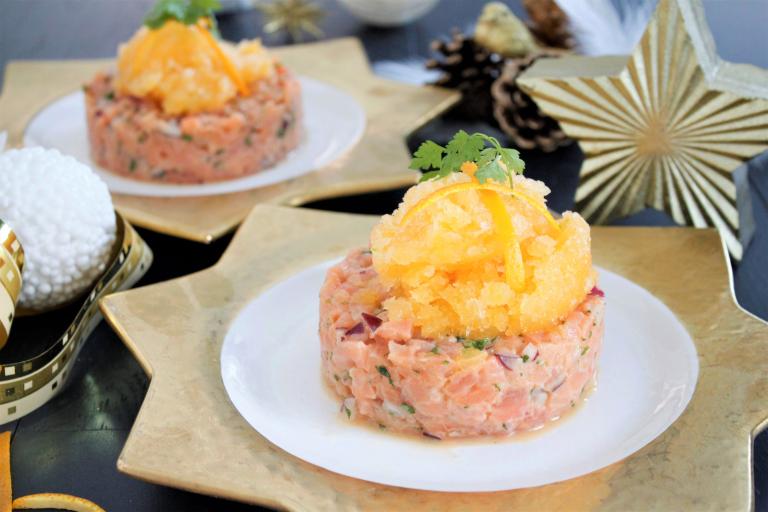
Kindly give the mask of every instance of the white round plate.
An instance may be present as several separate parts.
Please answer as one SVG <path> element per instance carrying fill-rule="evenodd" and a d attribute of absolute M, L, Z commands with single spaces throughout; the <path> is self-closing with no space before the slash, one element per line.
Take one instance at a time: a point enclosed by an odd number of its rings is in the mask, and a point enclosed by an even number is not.
<path fill-rule="evenodd" d="M 693 341 L 672 312 L 649 292 L 621 276 L 601 269 L 600 284 L 607 296 L 606 331 L 597 388 L 586 403 L 567 418 L 546 427 L 542 432 L 510 439 L 442 442 L 409 438 L 350 423 L 339 412 L 340 400 L 335 400 L 321 383 L 320 346 L 318 335 L 318 292 L 331 261 L 305 270 L 281 282 L 250 302 L 234 320 L 224 340 L 221 356 L 221 368 L 224 385 L 236 409 L 260 433 L 277 446 L 306 461 L 337 473 L 381 484 L 433 491 L 486 492 L 538 486 L 577 477 L 618 461 L 637 451 L 666 430 L 680 415 L 693 395 L 698 373 L 698 359 Z"/>
<path fill-rule="evenodd" d="M 174 197 L 213 195 L 237 192 L 265 186 L 300 176 L 331 163 L 353 147 L 362 135 L 366 124 L 365 113 L 362 107 L 348 94 L 332 86 L 310 78 L 300 77 L 302 92 L 304 134 L 299 146 L 288 154 L 286 158 L 271 168 L 246 177 L 207 184 L 167 184 L 139 181 L 116 175 L 98 167 L 90 159 L 85 110 L 84 95 L 79 91 L 62 97 L 48 105 L 35 115 L 27 127 L 24 136 L 24 144 L 28 146 L 40 146 L 57 149 L 62 153 L 71 155 L 93 168 L 105 182 L 111 192 L 137 196 Z"/>

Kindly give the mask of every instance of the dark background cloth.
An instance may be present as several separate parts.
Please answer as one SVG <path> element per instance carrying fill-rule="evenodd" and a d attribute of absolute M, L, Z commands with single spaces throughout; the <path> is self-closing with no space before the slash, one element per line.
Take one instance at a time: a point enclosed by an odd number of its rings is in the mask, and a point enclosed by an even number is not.
<path fill-rule="evenodd" d="M 147 389 L 148 380 L 132 356 L 104 322 L 97 327 L 79 357 L 67 388 L 48 404 L 32 414 L 0 429 L 13 431 L 12 450 L 14 489 L 17 496 L 38 492 L 65 492 L 93 499 L 109 511 L 254 510 L 260 509 L 142 482 L 118 473 L 115 464 Z M 148 0 L 0 0 L 0 78 L 7 61 L 14 59 L 88 58 L 114 56 L 117 44 L 130 38 L 152 2 Z M 465 29 L 474 22 L 484 2 L 461 0 L 444 0 L 424 18 L 403 28 L 381 29 L 364 26 L 332 0 L 320 0 L 328 15 L 322 24 L 326 37 L 355 36 L 361 38 L 371 61 L 421 58 L 429 56 L 429 44 L 435 37 L 447 35 L 454 26 Z M 768 49 L 763 28 L 768 24 L 768 0 L 705 0 L 705 8 L 721 57 L 768 67 Z M 734 286 L 741 305 L 760 317 L 768 319 L 768 167 L 754 163 L 747 176 L 757 229 L 741 263 L 734 266 Z M 155 262 L 139 285 L 162 281 L 208 267 L 220 257 L 232 236 L 227 236 L 211 244 L 203 245 L 140 230 L 155 253 Z M 552 190 L 550 205 L 557 210 L 572 208 L 582 154 L 575 144 L 551 154 L 524 152 L 528 176 L 545 181 Z M 323 200 L 304 207 L 360 213 L 381 214 L 392 212 L 405 190 Z M 219 15 L 219 26 L 224 38 L 232 40 L 261 36 L 262 19 L 258 12 L 251 10 Z M 445 142 L 456 129 L 490 131 L 487 125 L 466 122 L 451 113 L 415 132 L 407 141 L 412 150 L 426 137 Z M 754 460 L 757 510 L 768 511 L 768 436 L 757 436 Z M 17 329 L 42 340 L 55 338 L 61 331 L 54 319 L 31 322 Z M 673 225 L 671 218 L 660 212 L 647 210 L 615 223 L 622 225 Z M 518 0 L 507 1 L 521 18 L 525 14 Z M 283 44 L 281 37 L 266 37 L 266 44 Z"/>

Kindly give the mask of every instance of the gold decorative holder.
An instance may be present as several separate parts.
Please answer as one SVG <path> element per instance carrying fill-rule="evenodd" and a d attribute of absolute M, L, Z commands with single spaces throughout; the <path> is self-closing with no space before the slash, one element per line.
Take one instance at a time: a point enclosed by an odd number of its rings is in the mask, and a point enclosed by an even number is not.
<path fill-rule="evenodd" d="M 348 194 L 370 192 L 410 185 L 417 181 L 419 173 L 408 169 L 410 155 L 404 139 L 407 135 L 454 104 L 460 96 L 456 92 L 429 86 L 420 87 L 384 80 L 373 75 L 361 44 L 356 38 L 345 38 L 316 43 L 288 46 L 273 49 L 274 54 L 297 74 L 326 82 L 350 94 L 366 111 L 366 130 L 357 145 L 344 156 L 325 167 L 293 179 L 247 191 L 213 196 L 168 198 L 146 197 L 113 194 L 113 201 L 117 210 L 135 225 L 179 237 L 207 243 L 232 230 L 243 220 L 254 205 L 260 203 L 298 205 L 314 200 Z M 57 98 L 78 89 L 98 71 L 111 66 L 111 60 L 83 61 L 16 61 L 8 64 L 0 109 L 0 132 L 7 129 L 11 146 L 21 144 L 25 128 L 35 113 Z"/>
<path fill-rule="evenodd" d="M 65 332 L 43 350 L 32 357 L 20 361 L 0 363 L 0 424 L 16 420 L 42 406 L 64 387 L 78 353 L 93 330 L 102 318 L 97 304 L 101 298 L 113 292 L 128 289 L 145 274 L 152 262 L 152 252 L 128 222 L 117 214 L 117 235 L 114 249 L 106 270 L 96 282 L 88 295 L 79 299 L 83 302 Z M 2 238 L 4 226 L 0 221 L 0 236 Z"/>
<path fill-rule="evenodd" d="M 691 334 L 698 352 L 701 373 L 693 397 L 681 417 L 654 441 L 622 461 L 582 477 L 541 487 L 494 493 L 438 493 L 395 488 L 341 476 L 304 462 L 275 447 L 248 425 L 230 403 L 220 376 L 220 349 L 228 327 L 243 306 L 272 285 L 309 266 L 345 254 L 348 249 L 365 244 L 377 218 L 261 205 L 253 209 L 219 262 L 207 270 L 178 279 L 106 297 L 101 304 L 105 316 L 151 378 L 150 388 L 118 462 L 118 470 L 138 478 L 201 493 L 292 510 L 318 511 L 467 510 L 689 510 L 751 510 L 753 503 L 751 456 L 752 438 L 766 423 L 768 325 L 740 309 L 735 303 L 723 244 L 716 231 L 685 228 L 593 228 L 594 262 L 643 286 L 670 307 Z"/>
<path fill-rule="evenodd" d="M 581 169 L 581 179 L 576 195 L 578 209 L 590 222 L 602 223 L 634 213 L 648 206 L 667 212 L 678 224 L 719 229 L 731 253 L 737 259 L 741 259 L 743 249 L 738 237 L 739 220 L 732 172 L 745 161 L 768 149 L 768 70 L 748 65 L 724 62 L 717 55 L 700 0 L 661 0 L 641 40 L 631 56 L 590 57 L 578 56 L 539 60 L 518 79 L 519 87 L 532 96 L 544 113 L 558 120 L 567 135 L 578 141 L 586 157 Z"/>
<path fill-rule="evenodd" d="M 22 273 L 24 261 L 24 252 L 22 247 L 11 227 L 0 218 L 0 350 L 4 346 L 8 338 L 15 313 L 15 308 L 22 288 Z"/>

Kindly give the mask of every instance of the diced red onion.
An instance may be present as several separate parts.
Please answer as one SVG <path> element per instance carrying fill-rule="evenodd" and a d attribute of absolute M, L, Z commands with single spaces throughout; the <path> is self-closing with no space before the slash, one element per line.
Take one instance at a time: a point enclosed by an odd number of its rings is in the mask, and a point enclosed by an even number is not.
<path fill-rule="evenodd" d="M 538 348 L 534 344 L 528 343 L 522 352 L 522 356 L 527 356 L 527 361 L 535 361 L 539 354 Z"/>
<path fill-rule="evenodd" d="M 495 354 L 495 355 L 499 362 L 504 367 L 509 370 L 514 370 L 516 364 L 518 364 L 520 357 L 516 355 L 511 355 L 499 354 Z"/>
<path fill-rule="evenodd" d="M 366 331 L 362 322 L 359 322 L 345 332 L 344 335 L 347 336 L 362 334 Z"/>
<path fill-rule="evenodd" d="M 361 315 L 363 320 L 373 334 L 380 326 L 383 322 L 383 320 L 377 316 L 363 312 Z"/>
<path fill-rule="evenodd" d="M 424 431 L 423 434 L 426 437 L 436 440 L 442 440 L 441 438 L 428 432 Z"/>
<path fill-rule="evenodd" d="M 593 287 L 589 293 L 589 295 L 595 295 L 601 297 L 605 297 L 605 292 L 596 286 L 594 287 Z"/>

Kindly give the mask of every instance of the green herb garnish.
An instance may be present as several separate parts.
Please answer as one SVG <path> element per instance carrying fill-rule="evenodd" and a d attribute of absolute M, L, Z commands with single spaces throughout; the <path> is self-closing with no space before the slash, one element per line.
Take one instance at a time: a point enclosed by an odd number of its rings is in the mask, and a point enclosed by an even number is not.
<path fill-rule="evenodd" d="M 137 166 L 137 162 L 135 159 L 131 159 L 129 165 L 129 170 L 130 172 L 134 172 L 135 171 Z"/>
<path fill-rule="evenodd" d="M 407 403 L 402 403 L 401 406 L 410 414 L 415 414 L 415 408 L 411 405 Z"/>
<path fill-rule="evenodd" d="M 435 345 L 430 351 L 431 353 L 436 354 L 436 355 L 440 353 L 437 345 Z"/>
<path fill-rule="evenodd" d="M 188 25 L 194 24 L 201 18 L 210 18 L 213 25 L 211 30 L 216 34 L 215 23 L 213 15 L 215 10 L 220 8 L 221 4 L 219 0 L 158 0 L 144 19 L 144 24 L 151 29 L 159 29 L 166 21 L 175 20 Z"/>
<path fill-rule="evenodd" d="M 497 338 L 489 338 L 485 337 L 487 338 L 473 339 L 458 338 L 465 348 L 474 348 L 478 350 L 484 350 L 495 342 Z"/>
<path fill-rule="evenodd" d="M 522 360 L 524 364 L 525 363 L 529 360 L 529 356 L 527 354 L 523 354 L 522 356 Z"/>
<path fill-rule="evenodd" d="M 391 376 L 388 370 L 385 366 L 376 366 L 377 370 L 381 375 L 386 377 L 391 385 L 394 386 L 394 384 Z"/>
<path fill-rule="evenodd" d="M 583 356 L 584 355 L 588 352 L 589 348 L 589 346 L 584 346 L 581 351 L 581 355 Z"/>
<path fill-rule="evenodd" d="M 115 95 L 114 91 L 109 91 L 104 95 L 104 99 L 110 101 L 114 101 L 115 97 Z"/>
<path fill-rule="evenodd" d="M 488 179 L 501 183 L 507 182 L 511 188 L 513 173 L 522 174 L 524 167 L 524 162 L 520 159 L 518 150 L 503 148 L 496 138 L 480 133 L 469 134 L 461 129 L 454 136 L 445 147 L 431 141 L 427 141 L 421 144 L 415 153 L 410 165 L 410 169 L 418 169 L 426 171 L 422 177 L 422 181 L 447 177 L 454 172 L 460 172 L 461 165 L 465 162 L 475 162 L 479 168 L 474 174 L 480 184 L 484 184 Z M 490 143 L 490 147 L 485 146 Z"/>
<path fill-rule="evenodd" d="M 185 141 L 190 142 L 194 141 L 192 135 L 188 134 L 182 134 L 181 138 Z"/>

